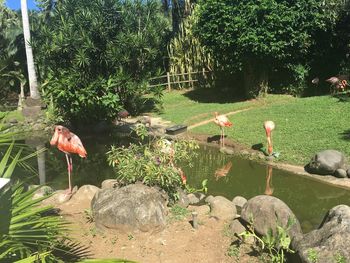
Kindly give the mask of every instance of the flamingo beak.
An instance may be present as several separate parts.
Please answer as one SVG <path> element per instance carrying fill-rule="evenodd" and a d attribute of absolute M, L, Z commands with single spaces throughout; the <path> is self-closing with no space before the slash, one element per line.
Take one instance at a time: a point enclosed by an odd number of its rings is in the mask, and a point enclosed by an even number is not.
<path fill-rule="evenodd" d="M 58 131 L 56 128 L 53 136 L 50 141 L 50 145 L 52 145 L 52 146 L 57 144 L 59 135 L 58 132 Z"/>

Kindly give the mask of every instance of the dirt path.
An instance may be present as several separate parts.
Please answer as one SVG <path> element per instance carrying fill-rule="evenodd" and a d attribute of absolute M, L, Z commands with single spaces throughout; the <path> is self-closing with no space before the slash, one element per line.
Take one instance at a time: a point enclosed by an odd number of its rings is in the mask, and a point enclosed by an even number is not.
<path fill-rule="evenodd" d="M 90 208 L 89 202 L 70 202 L 59 205 L 60 213 L 71 225 L 70 229 L 72 229 L 70 236 L 81 243 L 86 249 L 90 258 L 107 259 L 124 259 L 133 260 L 139 263 L 231 263 L 235 262 L 248 263 L 255 263 L 259 262 L 257 255 L 251 255 L 253 249 L 248 245 L 244 245 L 236 252 L 235 256 L 228 256 L 228 250 L 232 241 L 232 235 L 229 234 L 228 226 L 228 222 L 210 217 L 208 206 L 197 207 L 191 206 L 187 210 L 196 210 L 198 213 L 199 225 L 198 229 L 194 229 L 190 223 L 191 217 L 190 215 L 180 220 L 172 220 L 170 215 L 166 227 L 163 231 L 154 233 L 146 232 L 122 232 L 111 229 L 103 233 L 98 232 L 93 222 L 88 222 L 84 210 Z"/>

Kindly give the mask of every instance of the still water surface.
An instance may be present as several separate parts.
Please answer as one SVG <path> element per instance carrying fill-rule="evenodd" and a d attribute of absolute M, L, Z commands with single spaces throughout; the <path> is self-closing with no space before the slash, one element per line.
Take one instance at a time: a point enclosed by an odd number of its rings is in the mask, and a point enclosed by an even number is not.
<path fill-rule="evenodd" d="M 236 156 L 231 156 L 220 153 L 217 148 L 204 145 L 199 149 L 199 156 L 193 161 L 194 167 L 182 167 L 187 176 L 189 185 L 200 188 L 202 180 L 208 179 L 208 194 L 215 195 L 221 195 L 231 200 L 238 195 L 242 196 L 248 199 L 254 196 L 268 193 L 283 200 L 294 212 L 302 225 L 303 231 L 307 232 L 318 227 L 327 211 L 334 206 L 341 204 L 350 205 L 350 190 L 343 189 L 324 184 L 289 172 L 273 168 L 268 176 L 268 166 Z M 107 165 L 106 154 L 112 144 L 120 145 L 127 144 L 128 139 L 110 135 L 91 135 L 89 136 L 80 136 L 88 153 L 88 159 L 82 159 L 77 156 L 73 156 L 73 179 L 74 185 L 92 184 L 100 187 L 102 180 L 114 177 L 113 170 Z M 51 186 L 55 189 L 64 189 L 68 187 L 67 165 L 64 154 L 48 144 L 49 138 L 41 139 L 41 147 L 45 146 L 49 149 L 41 156 L 41 163 L 45 162 L 45 169 L 41 169 L 40 182 Z M 232 166 L 224 177 L 216 177 L 214 172 L 231 162 Z M 37 162 L 32 163 L 37 167 Z"/>

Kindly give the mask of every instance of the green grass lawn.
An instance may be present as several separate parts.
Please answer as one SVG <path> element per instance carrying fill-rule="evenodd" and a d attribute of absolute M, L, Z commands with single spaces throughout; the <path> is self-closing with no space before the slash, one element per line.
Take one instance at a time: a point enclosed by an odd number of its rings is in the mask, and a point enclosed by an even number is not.
<path fill-rule="evenodd" d="M 215 102 L 211 103 L 199 100 L 197 101 L 192 100 L 186 93 L 173 92 L 165 94 L 164 99 L 164 112 L 160 116 L 175 123 L 184 123 L 188 125 L 207 119 L 213 118 L 213 111 L 224 113 L 244 108 L 254 107 L 250 110 L 229 116 L 229 118 L 234 124 L 232 128 L 226 129 L 226 133 L 228 138 L 245 145 L 250 148 L 255 144 L 266 143 L 265 133 L 263 127 L 264 120 L 272 120 L 276 123 L 276 128 L 273 133 L 274 150 L 280 152 L 281 154 L 278 160 L 289 163 L 303 165 L 307 163 L 316 151 L 327 149 L 334 149 L 342 151 L 349 157 L 350 155 L 350 102 L 343 102 L 336 98 L 328 96 L 313 97 L 305 98 L 295 98 L 283 95 L 270 95 L 262 99 L 244 102 L 228 103 Z M 219 129 L 213 122 L 205 125 L 194 128 L 191 132 L 212 135 L 221 134 Z"/>

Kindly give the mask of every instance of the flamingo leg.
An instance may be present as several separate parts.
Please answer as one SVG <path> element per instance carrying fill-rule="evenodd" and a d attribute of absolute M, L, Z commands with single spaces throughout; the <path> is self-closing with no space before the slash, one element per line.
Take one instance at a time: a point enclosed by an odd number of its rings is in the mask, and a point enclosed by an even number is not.
<path fill-rule="evenodd" d="M 67 153 L 65 154 L 67 162 L 68 173 L 69 185 L 68 194 L 71 194 L 72 192 L 71 179 L 72 163 L 71 165 L 72 159 Z"/>
<path fill-rule="evenodd" d="M 223 133 L 223 129 L 220 125 L 220 133 L 221 131 L 220 136 L 220 149 L 222 147 Z"/>
<path fill-rule="evenodd" d="M 224 136 L 225 138 L 224 132 L 224 128 L 222 128 L 222 146 L 224 149 Z"/>

